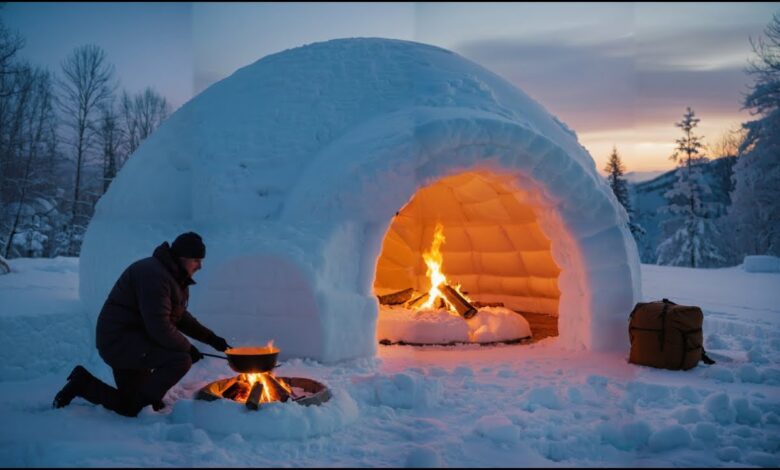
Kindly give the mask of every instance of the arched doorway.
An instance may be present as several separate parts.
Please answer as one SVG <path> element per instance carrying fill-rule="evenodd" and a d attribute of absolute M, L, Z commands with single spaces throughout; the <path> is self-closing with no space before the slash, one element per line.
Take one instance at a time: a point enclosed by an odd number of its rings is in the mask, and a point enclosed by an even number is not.
<path fill-rule="evenodd" d="M 558 280 L 561 269 L 553 259 L 550 240 L 541 227 L 529 194 L 533 188 L 521 188 L 510 176 L 486 171 L 469 171 L 443 178 L 419 190 L 395 216 L 384 238 L 381 253 L 377 261 L 374 290 L 381 301 L 376 337 L 384 343 L 459 342 L 467 338 L 469 342 L 515 341 L 525 339 L 528 331 L 511 315 L 497 315 L 511 310 L 529 322 L 534 338 L 557 336 L 557 320 L 560 295 Z M 453 305 L 440 299 L 438 306 L 451 314 L 435 317 L 428 311 L 437 308 L 425 296 L 432 285 L 429 266 L 423 256 L 431 251 L 435 238 L 441 239 L 436 248 L 440 253 L 441 271 L 449 285 L 459 285 L 459 291 L 485 318 L 460 318 Z M 440 332 L 431 332 L 437 322 Z M 512 331 L 493 331 L 501 328 Z"/>

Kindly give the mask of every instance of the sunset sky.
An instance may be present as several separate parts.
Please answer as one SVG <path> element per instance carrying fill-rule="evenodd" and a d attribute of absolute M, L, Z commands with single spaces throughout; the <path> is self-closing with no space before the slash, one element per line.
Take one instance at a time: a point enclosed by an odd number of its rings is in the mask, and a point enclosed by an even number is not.
<path fill-rule="evenodd" d="M 217 3 L 7 3 L 0 11 L 5 26 L 20 33 L 27 40 L 22 57 L 59 73 L 61 61 L 76 47 L 90 42 L 102 47 L 115 68 L 122 87 L 134 93 L 149 85 L 168 98 L 175 109 L 213 83 L 267 55 L 309 43 L 344 37 L 387 37 L 428 43 L 449 49 L 505 77 L 574 129 L 601 169 L 615 144 L 629 171 L 661 170 L 674 166 L 668 158 L 681 131 L 673 125 L 680 120 L 687 106 L 691 106 L 701 120 L 697 130 L 708 144 L 751 117 L 740 105 L 752 79 L 743 72 L 753 54 L 748 38 L 760 38 L 774 13 L 780 12 L 780 3 L 769 3 Z"/>

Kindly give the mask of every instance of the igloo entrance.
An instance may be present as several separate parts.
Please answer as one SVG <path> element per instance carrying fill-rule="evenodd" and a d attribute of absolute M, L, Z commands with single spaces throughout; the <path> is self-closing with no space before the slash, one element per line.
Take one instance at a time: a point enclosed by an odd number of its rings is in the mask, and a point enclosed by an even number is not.
<path fill-rule="evenodd" d="M 550 240 L 539 225 L 528 189 L 519 188 L 509 177 L 487 172 L 472 171 L 446 177 L 419 190 L 395 216 L 384 238 L 377 264 L 374 291 L 380 301 L 376 339 L 385 344 L 443 344 L 464 342 L 481 343 L 530 341 L 531 337 L 557 336 L 557 322 L 559 298 L 558 277 L 561 271 L 553 259 Z M 478 311 L 472 318 L 436 293 L 429 293 L 432 284 L 454 286 Z"/>

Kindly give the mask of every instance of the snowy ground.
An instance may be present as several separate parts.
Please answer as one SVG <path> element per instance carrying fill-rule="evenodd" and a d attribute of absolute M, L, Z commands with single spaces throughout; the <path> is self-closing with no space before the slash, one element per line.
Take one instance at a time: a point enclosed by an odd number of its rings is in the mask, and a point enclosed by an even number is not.
<path fill-rule="evenodd" d="M 65 409 L 52 410 L 49 403 L 73 365 L 80 362 L 111 384 L 111 372 L 90 349 L 91 334 L 78 300 L 78 259 L 11 260 L 14 272 L 0 279 L 0 466 L 467 466 L 711 466 L 778 467 L 780 455 L 780 274 L 747 273 L 738 268 L 707 270 L 642 266 L 644 298 L 701 305 L 705 311 L 705 346 L 718 363 L 684 372 L 658 370 L 627 364 L 625 356 L 567 351 L 553 337 L 532 345 L 436 347 L 380 346 L 377 357 L 328 366 L 293 359 L 278 370 L 277 375 L 309 377 L 327 384 L 335 396 L 323 406 L 303 407 L 293 403 L 268 405 L 255 413 L 227 400 L 204 402 L 191 399 L 197 389 L 213 380 L 234 375 L 223 361 L 205 358 L 164 399 L 169 405 L 161 414 L 146 408 L 137 419 L 124 418 L 78 399 Z"/>

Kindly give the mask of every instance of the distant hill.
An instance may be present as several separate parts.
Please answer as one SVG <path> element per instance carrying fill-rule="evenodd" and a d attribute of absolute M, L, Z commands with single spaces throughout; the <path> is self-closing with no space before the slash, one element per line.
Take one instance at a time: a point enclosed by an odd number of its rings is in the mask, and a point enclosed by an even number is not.
<path fill-rule="evenodd" d="M 661 175 L 667 171 L 663 170 L 659 170 L 657 171 L 635 171 L 629 172 L 623 175 L 627 182 L 632 183 L 639 183 L 653 179 Z"/>
<path fill-rule="evenodd" d="M 658 209 L 668 203 L 663 195 L 670 189 L 676 180 L 678 169 L 663 173 L 649 180 L 636 183 L 629 182 L 629 192 L 635 219 L 647 232 L 637 243 L 642 263 L 654 264 L 656 260 L 656 248 L 662 241 L 661 236 L 662 223 L 668 215 L 658 213 Z M 712 193 L 706 200 L 721 203 L 724 211 L 730 204 L 730 193 L 733 187 L 731 180 L 732 169 L 737 157 L 723 157 L 703 164 L 702 172 L 709 183 Z"/>

